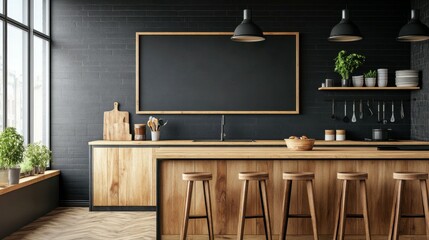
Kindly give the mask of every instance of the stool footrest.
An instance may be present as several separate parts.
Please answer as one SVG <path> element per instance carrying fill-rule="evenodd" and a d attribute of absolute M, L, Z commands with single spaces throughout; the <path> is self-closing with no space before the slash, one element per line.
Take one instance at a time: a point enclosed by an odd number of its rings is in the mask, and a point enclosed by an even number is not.
<path fill-rule="evenodd" d="M 346 217 L 349 218 L 363 218 L 363 214 L 347 214 Z"/>
<path fill-rule="evenodd" d="M 403 214 L 402 213 L 401 218 L 424 218 L 425 216 L 425 214 Z"/>
<path fill-rule="evenodd" d="M 207 218 L 207 216 L 205 215 L 192 215 L 194 216 L 189 216 L 189 219 L 196 219 Z"/>
<path fill-rule="evenodd" d="M 288 217 L 291 218 L 311 218 L 311 215 L 309 214 L 289 214 Z"/>
<path fill-rule="evenodd" d="M 249 219 L 258 218 L 262 218 L 265 216 L 261 215 L 248 215 L 250 216 L 245 216 L 246 220 L 248 217 Z"/>

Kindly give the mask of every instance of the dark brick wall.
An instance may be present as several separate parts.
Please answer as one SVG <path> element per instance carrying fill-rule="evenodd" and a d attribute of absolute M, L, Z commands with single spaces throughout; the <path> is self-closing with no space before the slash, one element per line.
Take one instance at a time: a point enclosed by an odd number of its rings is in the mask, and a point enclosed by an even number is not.
<path fill-rule="evenodd" d="M 123 110 L 131 111 L 131 123 L 146 122 L 147 116 L 135 115 L 135 31 L 232 31 L 241 20 L 243 5 L 224 0 L 220 1 L 196 0 L 192 1 L 114 0 L 54 0 L 52 4 L 52 77 L 52 147 L 54 155 L 53 167 L 61 170 L 61 200 L 88 200 L 88 141 L 102 138 L 103 111 L 112 109 L 113 101 L 119 101 Z M 366 0 L 350 2 L 351 16 L 366 38 L 360 42 L 344 44 L 327 42 L 327 38 L 332 27 L 340 20 L 341 10 L 344 6 L 344 1 L 295 0 L 287 1 L 248 1 L 253 10 L 254 20 L 266 31 L 298 31 L 301 35 L 300 57 L 301 91 L 301 114 L 285 116 L 227 116 L 226 132 L 228 138 L 281 139 L 290 135 L 306 135 L 317 138 L 323 138 L 323 129 L 347 129 L 350 138 L 359 139 L 370 136 L 372 128 L 380 127 L 375 118 L 362 120 L 354 124 L 330 119 L 330 101 L 331 97 L 354 99 L 366 98 L 401 99 L 409 100 L 410 94 L 406 92 L 336 92 L 321 92 L 316 90 L 325 77 L 339 78 L 333 71 L 333 59 L 339 50 L 344 49 L 367 55 L 367 62 L 362 71 L 384 67 L 391 69 L 390 73 L 397 69 L 405 69 L 410 67 L 410 44 L 397 42 L 395 38 L 401 26 L 407 21 L 411 4 L 407 1 L 394 1 L 386 0 L 372 1 Z M 170 122 L 162 133 L 162 139 L 207 139 L 219 137 L 220 116 L 165 116 Z M 409 102 L 405 101 L 406 118 L 385 127 L 392 127 L 397 138 L 410 138 Z M 337 114 L 343 116 L 343 105 L 337 104 Z M 351 118 L 351 104 L 348 108 Z"/>
<path fill-rule="evenodd" d="M 411 137 L 414 139 L 425 140 L 429 140 L 429 70 L 429 41 L 425 41 L 418 43 L 411 43 L 411 68 L 421 70 L 422 82 L 422 90 L 412 93 L 412 97 L 417 101 L 413 101 L 411 107 Z M 412 7 L 416 9 L 420 9 L 420 20 L 429 26 L 429 1 L 425 0 L 412 0 Z"/>

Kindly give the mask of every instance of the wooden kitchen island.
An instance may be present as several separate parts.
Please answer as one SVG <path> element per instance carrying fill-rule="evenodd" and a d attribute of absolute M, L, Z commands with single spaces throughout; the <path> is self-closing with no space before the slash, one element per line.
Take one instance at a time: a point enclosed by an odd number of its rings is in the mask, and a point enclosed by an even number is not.
<path fill-rule="evenodd" d="M 394 181 L 391 174 L 396 171 L 414 171 L 429 172 L 429 151 L 382 151 L 364 142 L 345 142 L 336 146 L 327 146 L 324 141 L 319 142 L 313 151 L 303 152 L 291 151 L 277 142 L 271 144 L 245 143 L 247 144 L 225 143 L 208 145 L 177 141 L 173 144 L 148 142 L 115 142 L 97 141 L 90 143 L 91 169 L 91 210 L 108 209 L 112 207 L 141 210 L 157 210 L 157 226 L 159 236 L 175 236 L 180 235 L 186 190 L 186 182 L 182 181 L 181 173 L 192 171 L 205 171 L 213 173 L 213 179 L 210 183 L 213 210 L 214 230 L 216 235 L 235 235 L 237 231 L 238 215 L 242 182 L 237 178 L 240 171 L 264 171 L 269 172 L 268 193 L 273 235 L 279 235 L 284 183 L 282 179 L 282 171 L 310 171 L 315 173 L 314 189 L 319 229 L 320 235 L 332 235 L 340 185 L 335 174 L 340 171 L 360 171 L 368 173 L 367 188 L 372 235 L 387 235 L 394 191 Z M 406 184 L 403 213 L 422 213 L 421 194 L 417 184 Z M 299 183 L 292 188 L 291 213 L 308 213 L 308 205 L 304 186 Z M 418 235 L 426 233 L 423 219 L 403 219 L 401 224 L 400 234 Z M 312 235 L 311 224 L 309 219 L 291 219 L 289 223 L 288 234 L 297 235 Z M 194 190 L 191 214 L 204 214 L 203 193 L 199 182 Z M 248 214 L 259 214 L 259 198 L 255 184 L 250 185 L 247 210 Z M 258 219 L 248 219 L 246 223 L 246 235 L 264 235 L 263 222 Z M 361 212 L 358 191 L 352 183 L 349 196 L 348 213 Z M 194 235 L 206 234 L 206 220 L 192 220 L 187 234 Z M 363 233 L 363 220 L 349 219 L 347 223 L 346 232 L 354 235 Z M 393 145 L 429 145 L 425 142 L 393 142 Z"/>

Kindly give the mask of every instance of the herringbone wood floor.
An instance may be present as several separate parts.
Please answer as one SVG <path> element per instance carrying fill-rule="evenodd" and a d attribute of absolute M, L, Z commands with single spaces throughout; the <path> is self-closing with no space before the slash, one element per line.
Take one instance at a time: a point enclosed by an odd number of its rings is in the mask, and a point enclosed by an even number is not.
<path fill-rule="evenodd" d="M 4 239 L 7 240 L 103 240 L 116 239 L 121 240 L 144 239 L 156 239 L 156 216 L 155 212 L 91 212 L 86 208 L 57 208 L 57 209 L 31 223 Z M 415 236 L 401 236 L 401 240 L 423 240 L 427 238 L 423 235 Z M 290 236 L 289 240 L 306 240 L 313 239 L 312 236 Z M 245 239 L 254 240 L 265 239 L 265 236 L 260 235 L 256 236 L 246 236 Z M 208 236 L 187 236 L 191 240 L 206 240 Z M 359 236 L 347 236 L 346 239 L 351 240 L 359 240 L 364 239 L 363 235 Z M 216 239 L 234 239 L 237 237 L 232 235 L 225 236 L 216 236 Z M 162 237 L 166 240 L 174 240 L 179 239 L 179 236 Z M 373 236 L 373 240 L 384 240 L 387 236 Z M 332 236 L 320 236 L 320 239 L 325 240 L 332 239 Z"/>
<path fill-rule="evenodd" d="M 86 240 L 127 239 L 156 239 L 156 216 L 155 212 L 91 212 L 86 208 L 58 208 L 53 211 L 31 223 L 8 237 L 4 240 L 48 240 L 69 240 L 82 239 Z"/>

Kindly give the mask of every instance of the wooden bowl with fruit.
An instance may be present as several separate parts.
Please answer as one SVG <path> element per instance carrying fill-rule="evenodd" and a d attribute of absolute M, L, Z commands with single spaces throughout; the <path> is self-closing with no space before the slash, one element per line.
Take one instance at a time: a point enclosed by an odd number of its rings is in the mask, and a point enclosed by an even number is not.
<path fill-rule="evenodd" d="M 296 151 L 308 151 L 312 150 L 314 145 L 315 139 L 309 139 L 308 137 L 304 136 L 300 137 L 292 136 L 287 139 L 285 139 L 286 145 L 288 149 Z"/>

